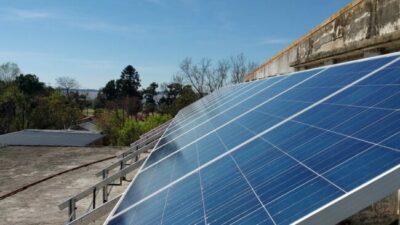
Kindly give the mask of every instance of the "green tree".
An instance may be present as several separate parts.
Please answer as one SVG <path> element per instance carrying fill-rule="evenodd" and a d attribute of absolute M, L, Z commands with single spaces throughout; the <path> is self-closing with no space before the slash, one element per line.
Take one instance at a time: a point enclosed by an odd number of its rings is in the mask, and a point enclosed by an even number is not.
<path fill-rule="evenodd" d="M 100 92 L 104 94 L 105 99 L 109 101 L 111 100 L 115 100 L 118 96 L 118 89 L 117 89 L 115 80 L 110 80 Z"/>
<path fill-rule="evenodd" d="M 144 107 L 143 107 L 145 112 L 147 113 L 151 113 L 155 112 L 156 108 L 157 104 L 156 106 L 155 96 L 157 95 L 157 91 L 158 85 L 157 83 L 153 82 L 143 91 L 144 98 L 145 100 Z"/>
<path fill-rule="evenodd" d="M 23 119 L 25 115 L 22 114 L 23 109 L 25 102 L 23 94 L 21 90 L 19 90 L 18 85 L 12 84 L 7 86 L 2 92 L 0 99 L 0 121 L 1 133 L 5 133 L 23 129 L 24 125 Z"/>
<path fill-rule="evenodd" d="M 39 99 L 38 107 L 36 107 L 33 113 L 33 118 L 34 127 L 44 129 L 44 128 L 57 129 L 66 129 L 76 124 L 79 119 L 82 115 L 81 111 L 78 106 L 75 102 L 70 100 L 64 95 L 59 91 L 52 91 L 49 96 L 44 96 Z"/>
<path fill-rule="evenodd" d="M 199 98 L 198 94 L 194 92 L 191 86 L 189 85 L 182 86 L 181 84 L 177 83 L 172 83 L 168 85 L 163 97 L 158 102 L 161 114 L 162 113 L 168 113 L 173 116 L 181 109 L 186 106 L 197 100 Z"/>
<path fill-rule="evenodd" d="M 18 76 L 17 76 L 15 80 L 15 81 L 19 88 L 25 95 L 32 96 L 40 94 L 43 94 L 45 90 L 45 86 L 43 82 L 40 82 L 37 76 L 33 74 L 28 74 L 24 75 L 22 74 Z"/>
<path fill-rule="evenodd" d="M 120 88 L 121 96 L 125 96 L 124 97 L 128 96 L 130 97 L 135 96 L 139 97 L 140 96 L 139 89 L 140 85 L 141 87 L 139 74 L 138 72 L 133 66 L 129 65 L 121 72 L 120 81 Z"/>
<path fill-rule="evenodd" d="M 183 87 L 182 90 L 174 103 L 173 106 L 170 111 L 171 115 L 176 115 L 179 111 L 180 110 L 188 105 L 189 105 L 198 99 L 198 95 L 194 92 L 190 85 L 187 85 Z"/>

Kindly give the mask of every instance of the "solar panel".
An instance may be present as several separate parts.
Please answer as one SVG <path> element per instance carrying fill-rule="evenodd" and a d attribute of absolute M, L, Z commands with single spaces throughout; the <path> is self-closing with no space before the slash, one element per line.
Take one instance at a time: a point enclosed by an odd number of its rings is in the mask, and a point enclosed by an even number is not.
<path fill-rule="evenodd" d="M 169 127 L 107 220 L 108 224 L 289 224 L 335 223 L 391 192 L 400 187 L 400 68 L 399 53 L 309 70 L 226 88 L 185 108 Z M 376 188 L 383 183 L 385 188 L 367 192 L 368 188 Z M 367 193 L 361 199 L 359 196 L 363 191 Z M 351 207 L 342 204 L 347 201 Z"/>
<path fill-rule="evenodd" d="M 207 112 L 210 108 L 214 108 L 218 106 L 226 101 L 231 101 L 233 96 L 231 95 L 237 95 L 238 92 L 242 92 L 242 89 L 245 93 L 249 88 L 246 88 L 255 82 L 251 82 L 253 83 L 248 83 L 227 87 L 222 90 L 218 90 L 207 96 L 201 99 L 178 112 L 177 117 L 178 118 L 182 117 L 182 119 L 178 119 L 173 121 L 170 128 L 167 132 L 173 131 L 175 127 L 176 127 L 189 120 L 195 118 L 195 116 Z"/>

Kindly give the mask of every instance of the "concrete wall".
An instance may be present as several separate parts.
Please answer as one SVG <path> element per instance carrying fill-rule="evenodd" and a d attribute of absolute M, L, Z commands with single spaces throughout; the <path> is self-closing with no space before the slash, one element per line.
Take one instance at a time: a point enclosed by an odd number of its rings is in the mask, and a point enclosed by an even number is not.
<path fill-rule="evenodd" d="M 359 58 L 396 51 L 400 51 L 400 0 L 356 0 L 347 6 L 305 35 L 280 52 L 250 73 L 246 75 L 245 80 L 247 81 L 266 77 L 315 67 L 323 65 L 346 61 Z"/>
<path fill-rule="evenodd" d="M 376 203 L 375 203 L 356 214 L 339 224 L 340 225 L 388 225 L 399 219 L 397 209 L 398 211 L 398 193 L 396 192 Z"/>

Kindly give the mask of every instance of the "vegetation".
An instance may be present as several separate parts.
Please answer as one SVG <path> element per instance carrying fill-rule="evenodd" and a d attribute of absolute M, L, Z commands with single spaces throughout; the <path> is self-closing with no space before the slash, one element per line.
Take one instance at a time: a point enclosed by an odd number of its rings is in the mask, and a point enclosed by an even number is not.
<path fill-rule="evenodd" d="M 174 82 L 184 85 L 191 85 L 196 93 L 201 97 L 218 89 L 230 82 L 232 84 L 243 82 L 244 76 L 257 67 L 257 63 L 247 60 L 243 53 L 236 56 L 233 56 L 228 59 L 219 60 L 215 65 L 211 59 L 203 58 L 197 64 L 193 63 L 192 59 L 188 57 L 183 60 L 179 66 L 180 70 L 173 78 Z"/>
<path fill-rule="evenodd" d="M 128 145 L 138 139 L 140 135 L 160 125 L 175 116 L 179 110 L 192 103 L 198 99 L 220 88 L 228 83 L 235 83 L 242 82 L 245 74 L 256 67 L 256 64 L 246 59 L 242 53 L 237 56 L 213 64 L 212 60 L 204 58 L 197 63 L 193 63 L 191 58 L 185 58 L 180 64 L 178 73 L 174 75 L 171 82 L 159 84 L 153 82 L 147 87 L 141 89 L 141 82 L 139 72 L 131 65 L 126 66 L 122 71 L 118 79 L 114 79 L 107 82 L 104 87 L 100 89 L 97 98 L 92 102 L 88 101 L 85 95 L 80 95 L 77 91 L 79 84 L 75 79 L 68 77 L 60 77 L 56 79 L 58 89 L 46 86 L 35 74 L 22 74 L 16 63 L 7 63 L 0 65 L 0 134 L 29 128 L 46 129 L 67 129 L 75 125 L 82 118 L 89 115 L 93 115 L 99 128 L 107 135 L 107 143 L 113 145 Z M 91 106 L 95 108 L 89 110 Z"/>
<path fill-rule="evenodd" d="M 157 91 L 159 85 L 154 82 L 144 89 L 138 90 L 141 86 L 139 73 L 133 66 L 129 65 L 121 72 L 120 78 L 116 80 L 110 80 L 99 92 L 95 105 L 95 115 L 97 124 L 107 136 L 106 143 L 114 145 L 128 145 L 139 138 L 140 135 L 156 127 L 170 119 L 182 108 L 190 104 L 199 98 L 197 96 L 190 86 L 186 85 L 184 86 L 178 83 L 172 83 L 164 86 L 161 91 Z"/>
<path fill-rule="evenodd" d="M 75 79 L 68 77 L 60 77 L 56 79 L 56 81 L 59 87 L 63 90 L 65 90 L 67 95 L 69 95 L 71 90 L 71 89 L 75 89 L 79 88 L 79 84 Z"/>
<path fill-rule="evenodd" d="M 68 128 L 77 122 L 81 118 L 83 106 L 87 103 L 82 101 L 82 97 L 76 94 L 69 96 L 64 96 L 61 92 L 50 87 L 46 87 L 44 83 L 40 82 L 37 76 L 33 74 L 21 74 L 17 64 L 9 63 L 1 65 L 0 76 L 0 134 L 16 131 L 29 128 L 50 129 L 64 129 Z"/>
<path fill-rule="evenodd" d="M 102 129 L 104 133 L 108 134 L 104 144 L 118 145 L 122 146 L 124 145 L 128 145 L 139 138 L 139 136 L 167 121 L 172 117 L 168 114 L 161 114 L 157 113 L 147 116 L 145 119 L 137 121 L 137 120 L 130 118 L 121 118 L 121 113 L 117 113 L 114 111 L 104 110 L 97 110 L 96 113 L 97 122 L 98 126 Z"/>

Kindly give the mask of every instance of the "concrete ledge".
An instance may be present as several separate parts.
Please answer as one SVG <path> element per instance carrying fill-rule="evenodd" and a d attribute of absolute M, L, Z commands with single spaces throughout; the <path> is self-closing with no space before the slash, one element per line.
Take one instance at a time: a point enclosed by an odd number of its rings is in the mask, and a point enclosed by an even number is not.
<path fill-rule="evenodd" d="M 245 76 L 245 81 L 253 80 L 267 77 L 279 74 L 284 74 L 300 70 L 311 68 L 325 64 L 328 61 L 335 63 L 335 60 L 341 62 L 364 57 L 364 51 L 372 50 L 374 49 L 379 51 L 383 50 L 382 53 L 388 53 L 400 50 L 399 38 L 400 26 L 400 0 L 357 0 L 352 2 L 348 5 L 302 37 L 298 39 Z"/>
<path fill-rule="evenodd" d="M 349 45 L 340 48 L 334 49 L 328 52 L 324 52 L 308 56 L 307 58 L 301 58 L 297 60 L 290 63 L 290 66 L 298 68 L 301 67 L 315 67 L 312 65 L 322 65 L 324 61 L 332 60 L 336 60 L 345 61 L 344 58 L 350 58 L 353 56 L 360 55 L 356 58 L 362 58 L 364 53 L 368 51 L 374 50 L 381 51 L 383 54 L 386 50 L 384 49 L 393 49 L 398 50 L 400 47 L 400 31 L 396 31 L 391 34 L 386 35 L 364 40 L 359 42 L 349 44 Z"/>

